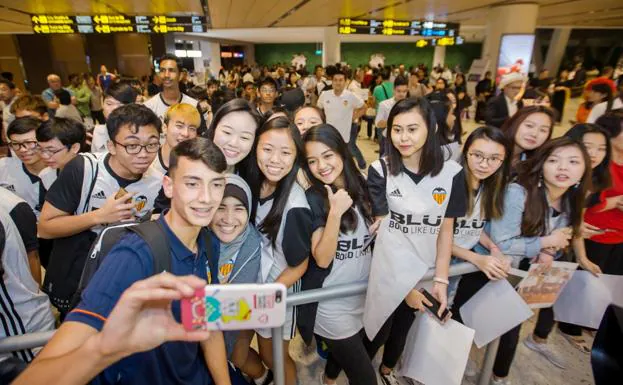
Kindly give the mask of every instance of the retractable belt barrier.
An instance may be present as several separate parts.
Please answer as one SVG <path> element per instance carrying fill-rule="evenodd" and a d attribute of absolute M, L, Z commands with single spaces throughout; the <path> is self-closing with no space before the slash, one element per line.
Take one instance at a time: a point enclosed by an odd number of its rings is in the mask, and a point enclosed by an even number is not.
<path fill-rule="evenodd" d="M 355 283 L 305 291 L 288 296 L 286 300 L 288 307 L 363 294 L 367 291 L 367 282 Z M 0 354 L 43 346 L 51 339 L 56 331 L 47 331 L 49 332 L 32 333 L 19 336 L 8 337 L 0 340 Z M 488 344 L 479 378 L 478 385 L 485 385 L 489 383 L 499 343 L 499 338 Z M 272 343 L 274 365 L 273 369 L 274 377 L 274 385 L 285 385 L 284 358 L 283 343 Z M 470 263 L 461 263 L 450 266 L 449 276 L 458 276 L 478 271 L 477 267 Z M 282 327 L 272 329 L 272 337 L 275 342 L 281 340 L 283 334 Z M 430 281 L 434 276 L 434 270 L 429 270 L 421 281 Z"/>

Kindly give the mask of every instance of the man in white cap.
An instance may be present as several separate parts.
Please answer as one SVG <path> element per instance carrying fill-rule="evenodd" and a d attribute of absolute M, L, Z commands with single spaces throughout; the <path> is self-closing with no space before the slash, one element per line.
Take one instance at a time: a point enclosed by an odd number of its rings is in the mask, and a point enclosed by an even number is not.
<path fill-rule="evenodd" d="M 526 80 L 522 74 L 515 72 L 502 76 L 499 86 L 502 91 L 500 94 L 488 101 L 485 114 L 485 120 L 488 125 L 494 126 L 500 128 L 506 120 L 514 115 L 523 105 L 520 94 L 523 86 Z"/>

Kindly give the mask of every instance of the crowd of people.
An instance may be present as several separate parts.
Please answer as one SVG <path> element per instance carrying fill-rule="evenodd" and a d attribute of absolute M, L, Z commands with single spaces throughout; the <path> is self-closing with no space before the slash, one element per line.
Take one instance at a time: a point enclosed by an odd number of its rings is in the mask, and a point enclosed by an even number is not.
<path fill-rule="evenodd" d="M 414 347 L 405 343 L 412 324 L 432 304 L 417 286 L 427 270 L 434 270 L 431 294 L 440 305 L 438 315 L 450 308 L 450 317 L 461 322 L 459 308 L 491 280 L 506 279 L 512 266 L 526 271 L 534 263 L 549 265 L 556 260 L 574 261 L 593 274 L 623 275 L 623 109 L 623 87 L 592 122 L 575 124 L 563 137 L 552 138 L 557 111 L 532 98 L 526 79 L 516 73 L 502 77 L 498 96 L 488 75 L 477 87 L 475 119 L 487 122 L 465 136 L 460 123 L 472 104 L 463 75 L 438 66 L 429 75 L 425 67 L 351 68 L 339 65 L 315 68 L 313 73 L 249 69 L 224 73 L 200 87 L 187 80 L 176 56 L 164 55 L 145 95 L 137 84 L 109 74 L 104 66 L 97 77 L 70 76 L 66 89 L 57 75 L 51 74 L 43 95 L 15 94 L 13 83 L 0 79 L 0 97 L 6 103 L 4 121 L 10 156 L 0 159 L 0 248 L 2 263 L 2 337 L 55 329 L 55 318 L 63 322 L 45 348 L 19 351 L 0 357 L 0 379 L 22 384 L 170 384 L 270 384 L 273 379 L 272 344 L 284 344 L 286 385 L 298 384 L 296 363 L 287 351 L 297 331 L 309 345 L 315 340 L 327 361 L 318 382 L 333 385 L 342 370 L 352 385 L 399 385 L 395 368 L 403 354 Z M 181 325 L 179 300 L 205 284 L 283 283 L 290 293 L 367 280 L 367 294 L 289 308 L 281 338 L 276 342 L 268 329 L 222 332 L 184 331 Z M 119 239 L 82 291 L 83 271 L 94 241 L 112 224 L 148 220 L 157 222 L 158 232 L 149 237 L 131 231 Z M 548 347 L 547 339 L 555 324 L 552 308 L 540 309 L 536 327 L 523 343 L 559 368 L 568 364 Z M 519 340 L 520 325 L 502 335 L 491 384 L 509 384 L 509 372 Z M 364 121 L 368 137 L 379 142 L 379 157 L 368 166 L 355 141 Z M 590 343 L 581 327 L 562 323 L 557 326 L 574 347 L 589 353 Z M 480 271 L 463 276 L 454 289 L 450 288 L 449 265 L 460 259 L 472 263 Z M 169 246 L 168 270 L 161 274 L 150 238 L 164 238 Z M 371 360 L 384 346 L 381 367 L 374 368 Z M 95 121 L 91 128 L 85 121 L 89 115 Z M 257 337 L 257 350 L 250 345 Z"/>

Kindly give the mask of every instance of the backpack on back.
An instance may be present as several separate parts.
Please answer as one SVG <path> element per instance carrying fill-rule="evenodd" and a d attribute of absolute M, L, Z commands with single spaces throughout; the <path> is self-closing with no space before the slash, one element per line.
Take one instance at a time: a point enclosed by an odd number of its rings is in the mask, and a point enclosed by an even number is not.
<path fill-rule="evenodd" d="M 70 309 L 74 309 L 79 304 L 83 292 L 99 267 L 103 262 L 115 244 L 126 235 L 130 233 L 134 233 L 140 236 L 148 245 L 153 256 L 154 268 L 153 275 L 158 274 L 164 271 L 171 271 L 170 245 L 163 225 L 158 221 L 145 221 L 144 223 L 136 222 L 112 225 L 105 228 L 97 237 L 88 253 L 77 290 L 72 298 Z M 212 250 L 209 246 L 207 250 Z"/>

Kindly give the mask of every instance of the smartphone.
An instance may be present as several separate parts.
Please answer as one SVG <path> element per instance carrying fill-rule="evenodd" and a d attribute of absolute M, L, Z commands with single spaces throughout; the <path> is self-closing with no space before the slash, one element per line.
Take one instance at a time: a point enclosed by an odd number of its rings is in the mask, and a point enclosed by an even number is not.
<path fill-rule="evenodd" d="M 186 330 L 242 330 L 260 328 L 272 328 L 281 326 L 285 323 L 286 307 L 286 285 L 275 283 L 269 284 L 244 284 L 208 285 L 196 291 L 194 297 L 181 300 L 182 323 Z"/>
<path fill-rule="evenodd" d="M 450 311 L 446 308 L 442 313 L 441 318 L 438 314 L 440 306 L 441 305 L 439 301 L 435 298 L 434 298 L 432 294 L 425 289 L 420 289 L 421 292 L 427 299 L 432 305 L 433 306 L 429 306 L 424 303 L 424 306 L 436 317 L 440 320 L 445 320 L 449 312 Z"/>

